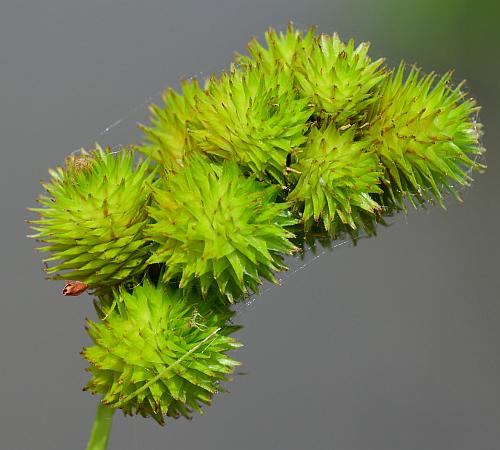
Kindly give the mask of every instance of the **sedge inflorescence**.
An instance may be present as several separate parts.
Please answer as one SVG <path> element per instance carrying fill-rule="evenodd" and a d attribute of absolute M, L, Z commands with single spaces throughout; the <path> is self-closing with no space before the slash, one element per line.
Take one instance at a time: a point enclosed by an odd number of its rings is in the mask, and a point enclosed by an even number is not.
<path fill-rule="evenodd" d="M 258 291 L 263 280 L 276 281 L 275 273 L 286 269 L 284 257 L 302 250 L 305 242 L 327 244 L 347 232 L 355 239 L 362 231 L 372 234 L 385 216 L 412 204 L 442 203 L 446 192 L 471 183 L 471 173 L 485 168 L 477 161 L 482 152 L 476 102 L 466 96 L 462 84 L 451 86 L 449 73 L 440 77 L 403 64 L 392 70 L 381 59 L 371 60 L 368 43 L 343 42 L 338 36 L 303 32 L 290 26 L 286 32 L 267 31 L 264 44 L 255 39 L 248 45 L 248 55 L 238 55 L 229 71 L 200 83 L 196 80 L 183 81 L 180 93 L 170 89 L 163 94 L 163 105 L 151 105 L 150 124 L 141 125 L 145 142 L 117 154 L 98 147 L 67 159 L 65 166 L 54 169 L 36 211 L 40 217 L 33 222 L 34 237 L 45 245 L 48 276 L 79 281 L 88 285 L 97 297 L 98 322 L 87 322 L 93 345 L 83 350 L 91 377 L 85 389 L 103 396 L 102 402 L 127 414 L 142 414 L 163 423 L 164 416 L 188 416 L 208 403 L 237 364 L 227 353 L 240 345 L 232 338 L 231 305 Z M 134 163 L 135 154 L 147 157 Z"/>

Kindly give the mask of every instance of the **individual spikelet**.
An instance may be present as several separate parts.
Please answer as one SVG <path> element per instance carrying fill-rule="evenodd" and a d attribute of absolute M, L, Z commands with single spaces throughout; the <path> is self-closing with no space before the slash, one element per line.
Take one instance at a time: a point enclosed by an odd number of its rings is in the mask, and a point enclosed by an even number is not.
<path fill-rule="evenodd" d="M 51 180 L 42 184 L 48 193 L 39 197 L 40 207 L 30 209 L 40 214 L 40 218 L 31 222 L 36 234 L 30 236 L 48 245 L 43 246 L 38 249 L 52 254 L 43 261 L 54 264 L 46 269 L 49 276 L 85 282 L 90 288 L 101 289 L 130 279 L 144 271 L 149 253 L 149 244 L 142 235 L 148 219 L 146 208 L 150 200 L 150 189 L 148 185 L 154 178 L 148 162 L 139 162 L 134 169 L 134 154 L 128 149 L 115 154 L 98 147 L 90 153 L 84 151 L 67 159 L 66 166 L 49 171 Z"/>
<path fill-rule="evenodd" d="M 166 169 L 175 171 L 182 167 L 184 159 L 197 150 L 194 145 L 190 132 L 191 128 L 197 127 L 195 108 L 196 100 L 203 92 L 196 79 L 182 81 L 181 94 L 170 88 L 165 91 L 162 96 L 164 106 L 150 105 L 150 126 L 140 125 L 146 139 L 145 143 L 136 147 L 136 150 L 146 155 L 161 165 Z"/>
<path fill-rule="evenodd" d="M 379 205 L 372 199 L 371 194 L 379 194 L 383 191 L 379 188 L 380 178 L 383 172 L 377 156 L 369 150 L 370 142 L 356 139 L 356 128 L 352 127 L 345 131 L 339 131 L 334 123 L 330 123 L 320 128 L 313 128 L 310 133 L 308 143 L 297 156 L 297 163 L 291 167 L 299 174 L 297 184 L 287 199 L 301 215 L 305 231 L 309 231 L 317 221 L 321 221 L 325 229 L 334 237 L 338 237 L 339 232 L 347 225 L 354 230 L 363 225 L 363 220 L 366 216 L 361 211 L 373 216 L 381 211 Z"/>
<path fill-rule="evenodd" d="M 485 168 L 475 160 L 485 151 L 480 145 L 480 125 L 476 123 L 475 116 L 479 108 L 472 99 L 466 99 L 461 84 L 454 88 L 449 85 L 451 72 L 439 78 L 433 73 L 421 77 L 420 70 L 412 67 L 406 75 L 405 65 L 401 64 L 397 70 L 381 86 L 377 101 L 373 104 L 369 119 L 370 126 L 366 128 L 366 139 L 370 140 L 385 167 L 384 188 L 390 201 L 403 207 L 404 198 L 423 204 L 427 201 L 434 199 L 442 203 L 443 191 L 457 192 L 453 185 L 467 185 L 471 180 L 470 171 Z"/>
<path fill-rule="evenodd" d="M 295 248 L 288 239 L 294 236 L 286 229 L 295 222 L 287 208 L 288 204 L 275 202 L 278 188 L 257 182 L 254 178 L 244 178 L 235 162 L 226 162 L 221 166 L 196 157 L 180 171 L 154 190 L 155 203 L 148 209 L 154 221 L 147 229 L 147 236 L 157 244 L 149 263 L 163 263 L 167 266 L 163 276 L 165 282 L 180 278 L 179 287 L 188 291 L 193 288 L 205 296 L 213 289 L 232 302 L 251 290 L 256 293 L 262 277 L 276 283 L 273 271 L 283 270 L 282 255 L 291 253 Z"/>
<path fill-rule="evenodd" d="M 233 66 L 229 74 L 223 73 L 219 79 L 212 79 L 207 88 L 206 94 L 199 99 L 196 110 L 197 119 L 202 125 L 190 132 L 201 150 L 208 154 L 236 161 L 245 171 L 262 179 L 283 185 L 286 172 L 287 155 L 299 147 L 306 139 L 305 135 L 308 127 L 308 120 L 312 112 L 305 98 L 298 96 L 291 75 L 278 67 L 270 76 L 264 72 L 258 66 L 240 70 Z"/>
<path fill-rule="evenodd" d="M 122 289 L 116 292 L 115 306 L 100 323 L 88 321 L 88 332 L 95 345 L 83 349 L 82 355 L 91 363 L 87 370 L 93 375 L 84 389 L 96 394 L 103 394 L 102 402 L 112 408 L 120 408 L 128 415 L 139 414 L 145 417 L 151 416 L 160 424 L 164 424 L 164 416 L 177 417 L 181 416 L 190 417 L 191 411 L 202 412 L 201 405 L 210 403 L 214 394 L 223 389 L 220 385 L 239 363 L 228 356 L 227 352 L 242 345 L 228 335 L 237 328 L 226 323 L 233 313 L 210 299 L 200 302 L 196 299 L 184 299 L 178 289 L 173 290 L 160 286 L 156 287 L 147 278 L 143 284 L 135 287 L 131 293 Z"/>
<path fill-rule="evenodd" d="M 366 116 L 367 107 L 376 100 L 375 88 L 386 76 L 385 71 L 379 69 L 383 62 L 383 58 L 373 61 L 368 55 L 369 43 L 363 42 L 356 47 L 352 38 L 346 45 L 335 32 L 332 36 L 323 33 L 316 38 L 309 54 L 300 55 L 298 66 L 295 75 L 302 92 L 315 106 L 315 111 L 318 116 L 325 115 L 340 126 L 355 122 L 363 122 Z"/>

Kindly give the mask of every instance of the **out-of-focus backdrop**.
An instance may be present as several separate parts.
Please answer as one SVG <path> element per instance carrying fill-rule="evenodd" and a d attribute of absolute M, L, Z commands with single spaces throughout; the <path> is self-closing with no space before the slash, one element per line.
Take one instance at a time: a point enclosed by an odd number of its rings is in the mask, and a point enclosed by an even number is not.
<path fill-rule="evenodd" d="M 246 374 L 236 376 L 227 393 L 217 396 L 213 406 L 190 422 L 169 420 L 163 429 L 150 420 L 116 415 L 109 449 L 152 450 L 233 449 L 444 450 L 492 450 L 500 447 L 500 242 L 499 221 L 500 63 L 499 2 L 483 0 L 253 0 L 116 1 L 106 0 L 1 0 L 0 5 L 0 190 L 1 201 L 0 407 L 0 448 L 5 450 L 84 449 L 97 399 L 80 390 L 88 377 L 79 350 L 90 342 L 83 329 L 84 317 L 95 317 L 90 297 L 64 298 L 59 294 L 63 284 L 45 281 L 24 220 L 33 216 L 26 211 L 40 191 L 39 179 L 47 177 L 47 168 L 61 163 L 68 153 L 95 140 L 122 145 L 137 138 L 134 122 L 144 119 L 144 109 L 134 109 L 167 85 L 178 86 L 180 77 L 217 72 L 229 66 L 233 52 L 243 52 L 252 35 L 261 36 L 269 25 L 283 29 L 291 19 L 299 27 L 317 26 L 318 32 L 339 32 L 343 38 L 372 41 L 371 56 L 383 56 L 394 66 L 402 59 L 442 74 L 453 67 L 456 82 L 467 78 L 467 89 L 481 104 L 488 169 L 464 195 L 464 204 L 449 198 L 447 211 L 435 208 L 395 218 L 395 224 L 355 247 L 344 246 L 324 255 L 289 276 L 282 287 L 268 290 L 239 316 L 245 348 L 236 353 Z M 100 136 L 105 127 L 124 117 L 125 121 Z"/>

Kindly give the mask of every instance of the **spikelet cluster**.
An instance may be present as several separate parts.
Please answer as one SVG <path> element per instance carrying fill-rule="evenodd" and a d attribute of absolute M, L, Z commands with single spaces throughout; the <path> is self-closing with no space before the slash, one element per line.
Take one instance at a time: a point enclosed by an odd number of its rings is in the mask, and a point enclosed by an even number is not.
<path fill-rule="evenodd" d="M 153 417 L 158 423 L 163 424 L 165 416 L 177 417 L 182 416 L 189 417 L 192 411 L 201 412 L 201 405 L 209 404 L 214 394 L 222 389 L 220 385 L 239 363 L 225 354 L 241 345 L 228 335 L 233 329 L 224 325 L 232 314 L 229 310 L 218 308 L 219 303 L 208 300 L 204 302 L 183 298 L 178 290 L 157 286 L 146 279 L 142 285 L 136 287 L 130 292 L 123 290 L 116 293 L 116 305 L 102 322 L 88 321 L 88 331 L 95 345 L 83 349 L 82 355 L 91 363 L 88 369 L 92 376 L 84 389 L 103 396 L 103 403 L 115 408 L 120 407 L 125 414 L 136 414 Z"/>
<path fill-rule="evenodd" d="M 439 78 L 434 72 L 422 77 L 419 69 L 413 67 L 408 71 L 402 63 L 398 69 L 379 86 L 378 101 L 372 105 L 369 115 L 370 126 L 366 128 L 366 136 L 372 143 L 372 147 L 376 152 L 385 168 L 385 174 L 383 178 L 384 188 L 392 200 L 401 202 L 401 193 L 409 194 L 408 199 L 416 198 L 421 204 L 433 198 L 441 203 L 443 191 L 454 191 L 452 185 L 467 185 L 472 179 L 470 175 L 471 169 L 482 169 L 476 159 L 483 151 L 479 144 L 480 127 L 474 119 L 478 109 L 473 99 L 466 99 L 461 84 L 454 88 L 450 84 L 451 72 Z"/>
<path fill-rule="evenodd" d="M 273 73 L 281 65 L 286 65 L 302 97 L 307 98 L 314 108 L 315 115 L 328 117 L 340 126 L 350 121 L 362 120 L 367 107 L 376 100 L 375 88 L 386 77 L 386 71 L 380 69 L 384 59 L 371 60 L 368 55 L 369 43 L 364 42 L 356 47 L 353 38 L 346 45 L 336 33 L 331 35 L 322 34 L 315 37 L 312 28 L 306 35 L 290 26 L 285 33 L 278 34 L 273 28 L 264 35 L 267 48 L 261 45 L 255 38 L 248 46 L 250 57 L 240 56 L 239 61 L 244 67 L 263 67 L 267 73 Z"/>
<path fill-rule="evenodd" d="M 244 177 L 237 165 L 230 160 L 219 166 L 199 157 L 193 159 L 181 170 L 164 181 L 154 192 L 154 203 L 149 209 L 150 215 L 154 221 L 146 231 L 148 238 L 157 243 L 149 262 L 165 264 L 166 269 L 162 277 L 165 282 L 178 278 L 179 288 L 199 290 L 204 298 L 213 288 L 231 303 L 249 291 L 256 292 L 262 278 L 276 282 L 273 271 L 283 270 L 282 255 L 291 253 L 295 248 L 288 239 L 294 236 L 286 228 L 296 222 L 288 210 L 286 204 L 275 202 L 277 188 L 258 182 L 252 177 Z"/>
<path fill-rule="evenodd" d="M 409 201 L 417 206 L 433 201 L 443 203 L 444 193 L 471 182 L 472 171 L 482 171 L 480 132 L 475 101 L 466 97 L 462 83 L 453 88 L 450 75 L 423 75 L 418 68 L 388 68 L 382 59 L 371 60 L 368 43 L 343 42 L 338 35 L 316 35 L 313 29 L 305 33 L 290 26 L 283 34 L 269 29 L 262 44 L 255 38 L 248 45 L 248 55 L 238 55 L 230 70 L 199 84 L 197 80 L 183 81 L 180 93 L 170 89 L 163 95 L 163 106 L 151 105 L 150 123 L 142 126 L 145 141 L 133 149 L 149 159 L 134 166 L 134 155 L 130 151 L 114 154 L 99 149 L 68 159 L 66 167 L 51 171 L 51 182 L 43 184 L 48 193 L 41 198 L 33 237 L 45 243 L 49 275 L 83 282 L 94 288 L 99 321 L 87 323 L 94 344 L 82 353 L 90 364 L 91 379 L 85 388 L 103 396 L 103 402 L 128 414 L 150 416 L 162 424 L 165 417 L 189 416 L 192 411 L 201 411 L 237 364 L 226 353 L 240 345 L 231 336 L 231 304 L 257 291 L 264 279 L 276 282 L 276 271 L 286 270 L 283 257 L 316 242 L 326 246 L 345 232 L 355 239 L 363 233 L 374 234 L 378 223 L 395 210 L 404 210 Z"/>
<path fill-rule="evenodd" d="M 300 175 L 297 183 L 288 197 L 294 208 L 302 211 L 302 218 L 306 232 L 310 230 L 316 222 L 321 221 L 325 229 L 336 237 L 346 224 L 354 229 L 363 224 L 361 212 L 374 214 L 381 208 L 369 194 L 380 194 L 382 190 L 379 185 L 379 179 L 383 172 L 377 156 L 370 149 L 370 142 L 365 140 L 354 140 L 356 135 L 355 126 L 340 132 L 332 121 L 320 129 L 314 128 L 309 135 L 307 144 L 297 158 L 297 163 L 292 166 Z"/>
<path fill-rule="evenodd" d="M 51 265 L 46 270 L 50 276 L 84 282 L 92 288 L 101 289 L 118 284 L 144 272 L 149 254 L 149 243 L 144 237 L 143 232 L 149 220 L 146 208 L 150 200 L 150 191 L 148 185 L 154 177 L 147 162 L 140 162 L 134 168 L 134 154 L 127 149 L 115 155 L 98 147 L 92 152 L 69 157 L 65 166 L 50 171 L 51 181 L 42 184 L 47 193 L 39 198 L 40 207 L 31 209 L 40 214 L 40 219 L 32 221 L 32 227 L 37 233 L 31 236 L 46 244 L 39 249 L 52 254 L 43 261 Z"/>
<path fill-rule="evenodd" d="M 229 74 L 223 74 L 219 80 L 213 80 L 206 91 L 206 95 L 201 98 L 196 112 L 201 125 L 198 129 L 194 129 L 192 134 L 200 149 L 208 154 L 221 156 L 225 159 L 235 161 L 247 171 L 264 180 L 269 178 L 282 185 L 286 172 L 286 157 L 305 142 L 305 136 L 312 110 L 308 105 L 307 98 L 299 96 L 289 73 L 280 69 L 279 64 L 272 74 L 267 75 L 258 67 L 252 67 L 245 71 L 238 70 L 234 65 Z"/>

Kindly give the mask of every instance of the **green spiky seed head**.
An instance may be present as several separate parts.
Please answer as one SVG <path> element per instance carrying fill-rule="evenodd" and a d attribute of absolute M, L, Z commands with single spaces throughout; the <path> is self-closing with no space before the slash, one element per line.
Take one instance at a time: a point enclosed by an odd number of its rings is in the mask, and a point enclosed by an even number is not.
<path fill-rule="evenodd" d="M 346 45 L 336 33 L 331 36 L 324 34 L 317 37 L 311 48 L 310 54 L 301 55 L 300 60 L 296 73 L 296 79 L 303 93 L 315 106 L 316 114 L 320 115 L 324 114 L 341 126 L 354 121 L 360 121 L 364 119 L 367 107 L 377 99 L 374 94 L 375 88 L 385 77 L 385 71 L 378 71 L 384 59 L 373 61 L 367 55 L 369 47 L 369 43 L 362 43 L 356 47 L 352 38 Z"/>
<path fill-rule="evenodd" d="M 244 178 L 235 162 L 226 162 L 221 166 L 210 163 L 197 156 L 178 173 L 165 180 L 163 186 L 154 189 L 154 204 L 148 209 L 154 221 L 147 229 L 147 236 L 157 244 L 149 263 L 166 263 L 163 280 L 167 282 L 180 277 L 179 286 L 186 289 L 193 288 L 201 289 L 203 297 L 213 288 L 230 301 L 240 298 L 249 289 L 256 292 L 261 281 L 260 276 L 275 282 L 273 271 L 284 269 L 281 254 L 289 254 L 296 248 L 288 241 L 293 235 L 286 228 L 295 223 L 285 203 L 275 203 L 277 190 L 274 186 L 267 187 L 252 178 Z"/>
<path fill-rule="evenodd" d="M 346 45 L 336 33 L 332 35 L 321 34 L 315 37 L 313 28 L 305 34 L 290 25 L 286 33 L 278 33 L 272 29 L 265 34 L 265 47 L 254 38 L 248 45 L 250 56 L 238 56 L 238 60 L 245 68 L 260 66 L 268 73 L 273 73 L 279 65 L 283 65 L 294 79 L 294 83 L 301 93 L 314 107 L 315 116 L 326 116 L 341 126 L 353 122 L 360 122 L 366 117 L 367 107 L 376 100 L 376 87 L 386 76 L 385 71 L 380 69 L 384 59 L 372 60 L 368 55 L 369 43 L 363 42 L 356 47 L 352 38 Z"/>
<path fill-rule="evenodd" d="M 292 166 L 300 174 L 294 190 L 289 194 L 288 199 L 301 213 L 306 231 L 310 230 L 314 223 L 321 220 L 326 230 L 335 236 L 345 223 L 353 229 L 360 225 L 360 210 L 374 214 L 380 207 L 369 195 L 383 192 L 378 185 L 383 171 L 378 159 L 369 149 L 370 145 L 369 141 L 355 140 L 357 130 L 353 127 L 340 132 L 333 122 L 321 128 L 312 128 L 307 144 L 297 156 L 298 162 Z"/>
<path fill-rule="evenodd" d="M 193 129 L 192 134 L 198 146 L 206 153 L 235 161 L 247 171 L 255 174 L 262 179 L 270 178 L 279 184 L 283 184 L 286 168 L 287 155 L 300 146 L 305 140 L 305 134 L 308 127 L 308 120 L 312 112 L 307 103 L 307 99 L 299 97 L 293 83 L 293 76 L 278 68 L 269 76 L 258 67 L 249 68 L 243 71 L 232 67 L 230 74 L 223 74 L 219 80 L 213 79 L 207 88 L 206 95 L 200 98 L 197 107 L 197 119 L 202 125 L 197 129 Z"/>
<path fill-rule="evenodd" d="M 468 184 L 471 180 L 469 173 L 471 169 L 482 169 L 474 159 L 484 151 L 479 144 L 480 133 L 474 117 L 478 110 L 473 100 L 466 99 L 460 85 L 454 88 L 449 85 L 451 72 L 438 79 L 434 73 L 420 77 L 420 70 L 412 68 L 405 78 L 405 67 L 402 63 L 396 72 L 382 84 L 377 102 L 373 104 L 372 111 L 369 118 L 370 126 L 365 130 L 386 169 L 384 180 L 385 189 L 396 203 L 401 203 L 401 193 L 414 194 L 421 203 L 432 198 L 441 201 L 443 190 L 450 190 L 453 183 L 460 185 Z M 412 201 L 412 194 L 407 197 Z"/>
<path fill-rule="evenodd" d="M 49 171 L 52 180 L 42 185 L 48 193 L 39 198 L 40 207 L 31 209 L 40 215 L 40 219 L 32 221 L 32 227 L 36 232 L 32 237 L 46 244 L 40 250 L 52 253 L 44 262 L 54 264 L 46 269 L 51 277 L 81 281 L 96 289 L 110 286 L 129 279 L 144 271 L 149 253 L 149 243 L 144 239 L 143 232 L 148 220 L 146 207 L 150 199 L 150 189 L 147 184 L 152 182 L 154 174 L 150 172 L 148 162 L 139 162 L 134 169 L 134 154 L 127 149 L 115 154 L 97 147 L 91 154 L 84 151 L 79 155 L 68 158 L 65 166 Z"/>
<path fill-rule="evenodd" d="M 203 92 L 196 80 L 183 81 L 180 94 L 169 88 L 162 95 L 164 105 L 160 107 L 154 104 L 150 106 L 151 118 L 151 127 L 141 125 L 140 128 L 144 131 L 147 142 L 136 149 L 163 166 L 166 170 L 176 170 L 183 165 L 183 161 L 191 152 L 196 151 L 190 132 L 190 127 L 196 127 L 196 119 L 195 106 L 196 100 Z"/>
<path fill-rule="evenodd" d="M 164 424 L 164 416 L 177 417 L 181 416 L 190 417 L 191 411 L 201 412 L 201 405 L 210 403 L 214 394 L 222 390 L 220 385 L 239 363 L 228 356 L 227 352 L 241 346 L 230 334 L 237 327 L 225 325 L 232 314 L 228 309 L 221 309 L 219 303 L 210 301 L 198 302 L 182 298 L 180 291 L 155 286 L 146 279 L 142 286 L 136 286 L 132 292 L 121 291 L 116 293 L 116 305 L 103 321 L 96 323 L 88 320 L 88 331 L 94 345 L 83 350 L 82 355 L 91 363 L 87 370 L 93 375 L 84 389 L 103 396 L 102 402 L 113 408 L 121 408 L 126 415 L 138 414 L 152 417 L 160 424 Z"/>

